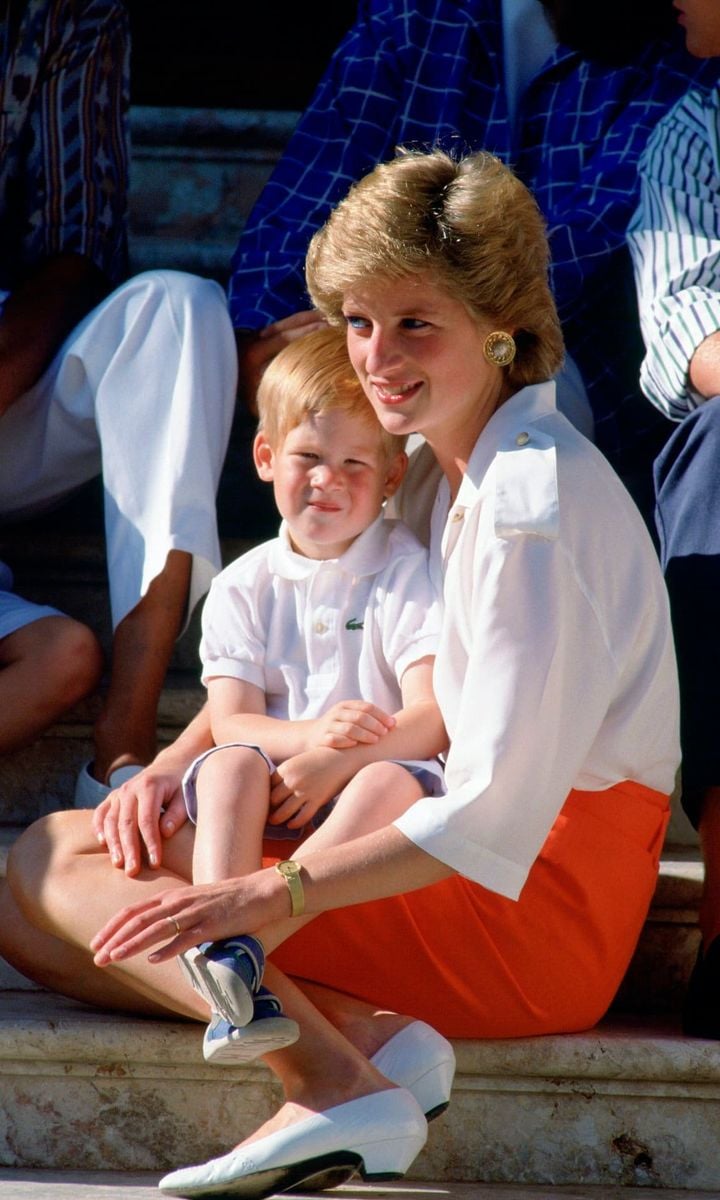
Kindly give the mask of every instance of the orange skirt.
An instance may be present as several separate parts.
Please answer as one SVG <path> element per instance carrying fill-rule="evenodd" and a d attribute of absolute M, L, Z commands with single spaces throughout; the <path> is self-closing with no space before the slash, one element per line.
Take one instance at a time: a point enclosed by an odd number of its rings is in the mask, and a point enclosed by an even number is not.
<path fill-rule="evenodd" d="M 516 902 L 459 876 L 407 894 L 322 914 L 271 954 L 273 962 L 290 976 L 319 983 L 378 1006 L 426 1020 L 449 1038 L 515 1037 L 590 1029 L 605 1014 L 626 971 L 652 899 L 669 811 L 668 797 L 630 781 L 601 792 L 571 791 Z M 293 845 L 277 841 L 266 843 L 266 863 L 292 856 Z"/>

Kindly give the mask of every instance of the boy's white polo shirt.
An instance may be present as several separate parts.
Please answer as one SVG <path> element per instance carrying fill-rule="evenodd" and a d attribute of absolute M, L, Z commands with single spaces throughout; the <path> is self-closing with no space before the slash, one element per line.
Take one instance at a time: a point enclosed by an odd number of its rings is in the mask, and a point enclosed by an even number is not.
<path fill-rule="evenodd" d="M 439 600 L 429 576 L 427 551 L 404 525 L 380 516 L 338 560 L 311 560 L 293 551 L 284 522 L 278 538 L 257 547 L 223 570 L 213 581 L 203 612 L 201 650 L 203 682 L 214 676 L 227 676 L 248 681 L 265 691 L 268 714 L 278 718 L 311 719 L 339 700 L 363 698 L 392 713 L 401 707 L 400 679 L 408 665 L 436 652 L 440 623 Z"/>
<path fill-rule="evenodd" d="M 451 743 L 446 763 L 447 794 L 441 802 L 420 800 L 394 822 L 413 842 L 466 876 L 501 894 L 516 898 L 571 788 L 600 791 L 628 779 L 669 795 L 679 760 L 677 677 L 667 595 L 655 550 L 636 507 L 606 460 L 556 409 L 552 382 L 522 390 L 499 408 L 479 437 L 454 504 L 444 480 L 436 497 L 431 536 L 431 563 L 444 594 L 444 617 L 434 676 L 435 690 Z"/>

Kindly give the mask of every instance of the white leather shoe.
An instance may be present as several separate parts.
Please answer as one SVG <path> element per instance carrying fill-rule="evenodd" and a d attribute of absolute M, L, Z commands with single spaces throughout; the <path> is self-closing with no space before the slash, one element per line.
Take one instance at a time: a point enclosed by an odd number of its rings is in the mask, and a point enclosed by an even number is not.
<path fill-rule="evenodd" d="M 408 1090 L 396 1088 L 356 1099 L 329 1109 L 204 1164 L 175 1171 L 160 1179 L 159 1188 L 164 1194 L 189 1198 L 211 1196 L 240 1196 L 253 1200 L 308 1183 L 319 1173 L 326 1177 L 329 1170 L 347 1168 L 346 1178 L 357 1170 L 365 1180 L 388 1180 L 402 1177 L 427 1140 L 427 1124 L 420 1108 Z"/>
<path fill-rule="evenodd" d="M 438 1116 L 448 1107 L 456 1064 L 455 1055 L 451 1043 L 425 1022 L 415 1021 L 402 1029 L 385 1043 L 369 1061 L 388 1079 L 411 1092 L 429 1121 Z"/>

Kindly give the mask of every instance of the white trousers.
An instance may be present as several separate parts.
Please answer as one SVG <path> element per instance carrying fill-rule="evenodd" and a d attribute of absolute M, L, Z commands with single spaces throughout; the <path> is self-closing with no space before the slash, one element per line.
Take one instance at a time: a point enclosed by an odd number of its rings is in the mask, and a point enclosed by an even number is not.
<path fill-rule="evenodd" d="M 178 272 L 161 270 L 139 274 L 113 292 L 75 328 L 40 381 L 0 419 L 0 515 L 14 518 L 32 514 L 63 498 L 86 481 L 102 473 L 105 498 L 105 524 L 112 619 L 114 627 L 132 610 L 164 567 L 169 551 L 176 548 L 194 555 L 188 613 L 204 593 L 220 565 L 215 498 L 230 431 L 236 392 L 237 361 L 234 336 L 223 291 L 216 282 Z"/>

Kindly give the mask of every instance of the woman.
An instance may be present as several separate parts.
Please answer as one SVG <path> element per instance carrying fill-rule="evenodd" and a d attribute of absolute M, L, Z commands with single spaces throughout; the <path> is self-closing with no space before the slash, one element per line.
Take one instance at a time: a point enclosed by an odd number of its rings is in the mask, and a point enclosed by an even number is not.
<path fill-rule="evenodd" d="M 135 877 L 111 869 L 84 813 L 62 813 L 34 826 L 16 845 L 1 924 L 6 954 L 31 975 L 74 996 L 143 1012 L 169 1011 L 207 1018 L 173 966 L 174 956 L 195 944 L 244 931 L 258 935 L 272 960 L 268 982 L 302 1030 L 298 1043 L 265 1059 L 286 1090 L 281 1110 L 240 1148 L 208 1164 L 173 1172 L 160 1186 L 171 1194 L 199 1196 L 226 1191 L 258 1196 L 311 1181 L 335 1182 L 356 1167 L 369 1178 L 401 1174 L 425 1141 L 425 1113 L 446 1102 L 448 1059 L 427 1021 L 448 1037 L 519 1036 L 588 1028 L 604 1014 L 625 971 L 652 896 L 678 755 L 676 678 L 666 598 L 654 552 L 639 514 L 602 456 L 555 411 L 552 378 L 562 359 L 561 334 L 547 283 L 548 250 L 542 220 L 526 188 L 494 158 L 480 154 L 458 162 L 438 152 L 401 155 L 358 183 L 311 242 L 307 279 L 315 305 L 331 323 L 346 325 L 350 358 L 383 425 L 393 433 L 419 432 L 426 440 L 403 515 L 418 515 L 428 455 L 444 475 L 432 507 L 431 557 L 445 600 L 434 684 L 451 741 L 445 798 L 421 800 L 383 828 L 368 827 L 361 808 L 338 810 L 292 854 L 298 866 L 200 887 L 178 886 L 190 877 L 191 837 L 185 825 L 165 842 L 161 868 L 137 868 L 137 825 L 157 865 L 158 794 L 171 799 L 179 766 L 206 738 L 200 718 L 162 761 L 156 799 L 135 819 L 132 798 L 100 813 L 97 828 L 119 866 L 128 853 Z M 350 767 L 372 757 L 371 747 L 341 751 Z M 119 840 L 118 821 L 134 827 Z"/>

